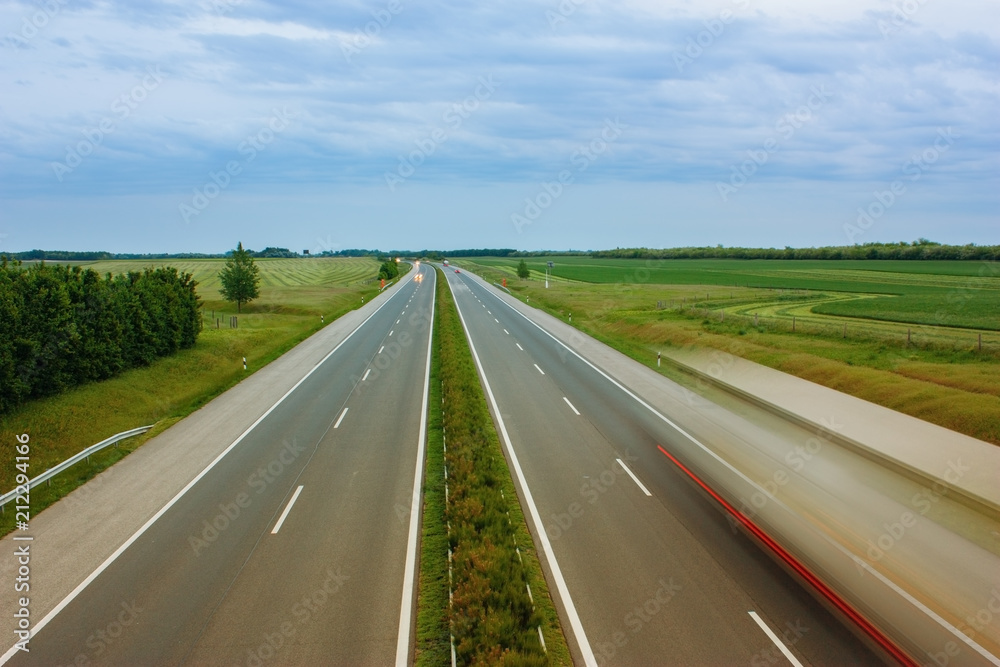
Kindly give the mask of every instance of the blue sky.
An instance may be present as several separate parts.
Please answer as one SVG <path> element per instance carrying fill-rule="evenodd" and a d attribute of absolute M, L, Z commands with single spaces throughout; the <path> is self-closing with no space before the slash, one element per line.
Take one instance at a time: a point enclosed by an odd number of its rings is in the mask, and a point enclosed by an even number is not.
<path fill-rule="evenodd" d="M 1000 9 L 977 0 L 899 0 L 811 4 L 784 0 L 725 0 L 717 2 L 575 0 L 476 2 L 392 0 L 326 3 L 215 0 L 135 3 L 40 0 L 0 5 L 0 251 L 37 248 L 129 252 L 218 252 L 236 245 L 301 249 L 498 247 L 568 249 L 683 245 L 812 246 L 928 238 L 947 243 L 1000 243 Z"/>

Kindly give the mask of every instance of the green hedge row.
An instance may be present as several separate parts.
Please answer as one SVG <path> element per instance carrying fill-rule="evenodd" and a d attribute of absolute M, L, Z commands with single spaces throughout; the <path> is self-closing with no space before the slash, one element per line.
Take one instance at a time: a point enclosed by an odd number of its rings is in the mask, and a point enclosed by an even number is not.
<path fill-rule="evenodd" d="M 147 365 L 157 358 L 194 345 L 202 325 L 199 301 L 191 274 L 179 274 L 175 268 L 160 268 L 114 276 L 70 266 L 37 264 L 27 268 L 3 259 L 0 265 L 0 413 L 6 412 L 28 399 L 55 394 L 82 383 L 109 378 L 129 368 Z"/>

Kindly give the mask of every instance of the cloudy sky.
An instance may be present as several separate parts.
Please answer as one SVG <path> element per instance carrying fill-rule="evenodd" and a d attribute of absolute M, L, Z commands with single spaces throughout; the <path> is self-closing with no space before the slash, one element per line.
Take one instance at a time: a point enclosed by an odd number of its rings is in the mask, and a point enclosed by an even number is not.
<path fill-rule="evenodd" d="M 0 251 L 38 248 L 130 252 L 215 252 L 243 244 L 303 249 L 504 247 L 566 249 L 683 245 L 814 246 L 925 238 L 950 243 L 1000 244 L 1000 4 L 982 0 L 848 0 L 814 3 L 785 0 L 509 0 L 490 2 L 385 0 L 324 2 L 247 0 L 149 1 L 36 0 L 0 3 Z"/>

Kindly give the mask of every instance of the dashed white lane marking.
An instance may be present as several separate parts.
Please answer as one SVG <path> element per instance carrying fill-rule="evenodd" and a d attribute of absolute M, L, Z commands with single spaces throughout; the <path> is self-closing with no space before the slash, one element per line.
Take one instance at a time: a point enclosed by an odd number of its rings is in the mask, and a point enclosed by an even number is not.
<path fill-rule="evenodd" d="M 290 511 L 304 487 L 300 484 L 286 506 L 283 512 L 272 530 L 270 534 L 277 534 Z"/>
<path fill-rule="evenodd" d="M 646 496 L 650 496 L 652 495 L 646 487 L 641 482 L 637 477 L 626 465 L 620 458 L 616 459 L 616 460 L 623 469 L 632 479 L 636 483 Z"/>
<path fill-rule="evenodd" d="M 335 429 L 339 428 L 340 425 L 347 413 L 349 409 L 349 408 L 345 407 L 343 411 L 337 420 L 334 426 L 334 430 Z"/>
<path fill-rule="evenodd" d="M 564 396 L 563 398 L 566 403 L 577 416 L 581 414 L 569 400 L 568 398 Z"/>
<path fill-rule="evenodd" d="M 757 624 L 761 628 L 784 655 L 793 666 L 798 667 L 802 667 L 802 665 L 797 659 L 781 641 L 777 636 L 756 613 L 755 611 L 748 611 L 749 614 Z"/>

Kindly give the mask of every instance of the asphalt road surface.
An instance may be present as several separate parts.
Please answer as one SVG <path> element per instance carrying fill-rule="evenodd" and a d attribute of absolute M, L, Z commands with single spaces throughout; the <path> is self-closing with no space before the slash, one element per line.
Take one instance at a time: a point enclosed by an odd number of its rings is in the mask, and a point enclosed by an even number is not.
<path fill-rule="evenodd" d="M 217 664 L 393 664 L 398 654 L 409 655 L 411 646 L 413 561 L 417 523 L 409 510 L 422 454 L 429 346 L 435 280 L 433 269 L 416 267 L 420 281 L 407 277 L 388 300 L 207 470 L 122 551 L 72 594 L 30 642 L 30 652 L 16 652 L 9 665 L 127 664 L 132 665 Z"/>
<path fill-rule="evenodd" d="M 507 306 L 473 277 L 447 270 L 447 276 L 489 384 L 550 545 L 550 577 L 564 580 L 570 600 L 561 599 L 563 624 L 578 664 L 751 664 L 882 664 L 882 660 L 742 533 L 735 532 L 718 509 L 658 450 L 684 438 L 580 359 L 562 349 L 552 339 Z"/>

